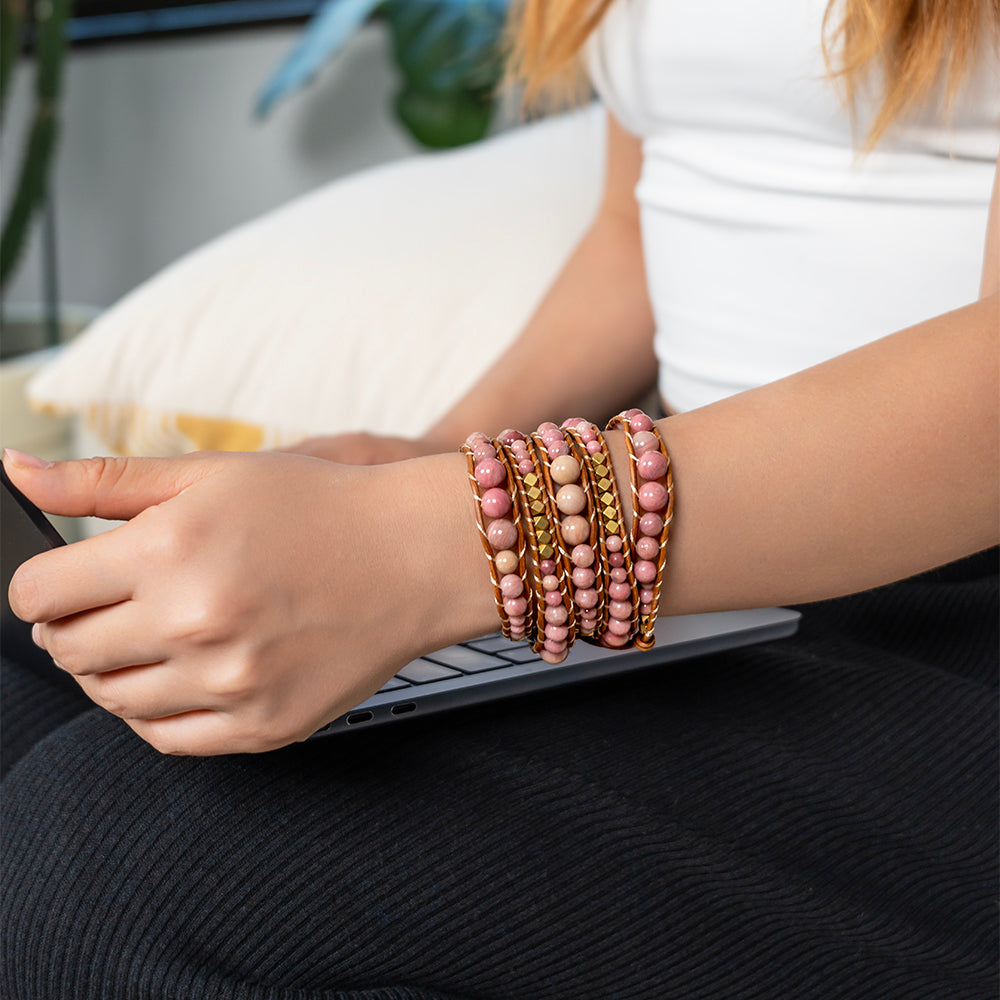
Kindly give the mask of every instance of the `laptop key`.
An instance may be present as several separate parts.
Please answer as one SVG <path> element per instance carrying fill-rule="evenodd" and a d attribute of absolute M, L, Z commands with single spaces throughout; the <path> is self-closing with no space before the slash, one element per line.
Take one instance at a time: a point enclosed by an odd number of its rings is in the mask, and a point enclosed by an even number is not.
<path fill-rule="evenodd" d="M 379 690 L 379 692 L 385 692 L 411 686 L 408 682 L 398 677 L 391 677 Z"/>
<path fill-rule="evenodd" d="M 428 654 L 426 658 L 438 663 L 455 668 L 466 673 L 475 673 L 507 666 L 509 662 L 495 656 L 462 646 L 453 646 Z"/>
<path fill-rule="evenodd" d="M 525 646 L 504 651 L 502 655 L 507 660 L 514 663 L 524 663 L 537 661 L 541 659 L 540 654 L 535 652 L 527 643 Z"/>
<path fill-rule="evenodd" d="M 475 640 L 468 642 L 463 642 L 462 645 L 479 651 L 484 653 L 501 654 L 508 650 L 526 646 L 527 642 L 524 640 L 518 642 L 514 642 L 501 635 L 489 637 L 481 640 Z"/>
<path fill-rule="evenodd" d="M 419 658 L 397 672 L 397 677 L 416 684 L 420 684 L 448 678 L 461 676 L 461 672 Z"/>

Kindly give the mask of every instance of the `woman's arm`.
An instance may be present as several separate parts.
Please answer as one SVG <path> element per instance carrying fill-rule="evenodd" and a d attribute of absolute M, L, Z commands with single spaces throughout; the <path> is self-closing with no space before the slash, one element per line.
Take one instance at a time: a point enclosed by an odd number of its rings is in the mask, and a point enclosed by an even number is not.
<path fill-rule="evenodd" d="M 418 441 L 356 433 L 309 439 L 289 451 L 361 465 L 456 449 L 472 427 L 496 434 L 506 426 L 534 426 L 553 413 L 586 412 L 598 421 L 639 400 L 655 382 L 656 363 L 652 348 L 653 320 L 646 285 L 635 190 L 641 164 L 640 142 L 608 115 L 605 185 L 599 210 L 589 228 L 520 335 L 489 371 Z"/>
<path fill-rule="evenodd" d="M 490 580 L 477 533 L 464 456 L 446 453 L 404 463 L 357 468 L 291 455 L 198 455 L 168 460 L 117 459 L 35 464 L 8 454 L 4 462 L 14 483 L 46 511 L 133 519 L 107 534 L 37 556 L 18 570 L 11 587 L 11 608 L 38 626 L 36 637 L 91 695 L 163 752 L 210 753 L 263 750 L 306 736 L 361 701 L 410 658 L 496 627 Z M 659 423 L 674 460 L 676 505 L 660 609 L 667 614 L 815 600 L 876 586 L 997 543 L 1000 532 L 1000 384 L 1000 292 L 787 378 Z M 628 482 L 621 435 L 608 435 L 619 482 Z M 994 216 L 989 246 L 997 246 Z"/>

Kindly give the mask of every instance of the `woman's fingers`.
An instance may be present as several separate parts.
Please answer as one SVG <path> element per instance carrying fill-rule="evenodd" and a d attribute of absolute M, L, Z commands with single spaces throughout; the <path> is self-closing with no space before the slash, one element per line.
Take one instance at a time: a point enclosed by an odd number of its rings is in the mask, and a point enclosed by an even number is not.
<path fill-rule="evenodd" d="M 136 557 L 130 545 L 127 525 L 95 537 L 39 554 L 26 562 L 15 573 L 10 586 L 9 597 L 12 610 L 21 619 L 32 622 L 49 622 L 94 609 L 127 601 L 133 594 Z"/>
<path fill-rule="evenodd" d="M 76 677 L 77 681 L 92 700 L 113 714 L 127 720 L 156 719 L 189 712 L 217 711 L 222 708 L 224 699 L 211 696 L 170 664 L 159 663 L 127 667 L 122 669 Z"/>
<path fill-rule="evenodd" d="M 135 601 L 127 600 L 122 602 L 36 625 L 32 632 L 34 640 L 50 654 L 60 667 L 78 678 L 138 665 L 157 663 L 170 657 L 169 644 L 161 631 L 153 627 L 147 608 Z"/>

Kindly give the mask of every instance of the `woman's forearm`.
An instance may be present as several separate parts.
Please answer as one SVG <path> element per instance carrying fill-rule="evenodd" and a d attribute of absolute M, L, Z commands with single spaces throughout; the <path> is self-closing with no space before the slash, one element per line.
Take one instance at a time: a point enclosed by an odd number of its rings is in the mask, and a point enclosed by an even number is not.
<path fill-rule="evenodd" d="M 586 411 L 598 418 L 611 415 L 628 401 L 641 397 L 654 383 L 656 366 L 652 346 L 653 319 L 647 295 L 638 226 L 633 221 L 602 212 L 580 243 L 518 338 L 498 361 L 426 435 L 446 447 L 457 447 L 471 426 L 495 435 L 505 426 L 535 426 L 550 414 Z"/>
<path fill-rule="evenodd" d="M 898 333 L 790 377 L 660 422 L 675 468 L 675 513 L 660 604 L 661 614 L 677 614 L 818 600 L 890 582 L 997 543 L 1000 519 L 998 427 L 1000 296 L 994 296 Z M 475 533 L 462 460 L 442 455 L 453 469 L 454 502 L 468 529 L 466 594 L 486 604 L 470 614 L 476 630 L 489 625 L 490 592 L 487 572 Z M 620 434 L 607 435 L 620 485 L 628 482 L 627 462 Z"/>

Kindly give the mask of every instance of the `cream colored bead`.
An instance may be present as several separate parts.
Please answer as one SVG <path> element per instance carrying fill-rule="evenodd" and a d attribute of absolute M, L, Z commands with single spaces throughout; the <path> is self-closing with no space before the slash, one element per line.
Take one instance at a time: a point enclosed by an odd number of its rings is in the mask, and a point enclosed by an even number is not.
<path fill-rule="evenodd" d="M 572 455 L 562 455 L 553 460 L 550 467 L 550 474 L 553 481 L 561 485 L 576 483 L 581 473 L 580 463 Z"/>

